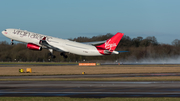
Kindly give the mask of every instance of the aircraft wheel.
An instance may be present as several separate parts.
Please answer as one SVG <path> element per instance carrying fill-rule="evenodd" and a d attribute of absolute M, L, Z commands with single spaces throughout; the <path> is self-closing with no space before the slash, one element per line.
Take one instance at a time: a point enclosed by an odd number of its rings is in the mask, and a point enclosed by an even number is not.
<path fill-rule="evenodd" d="M 11 41 L 11 45 L 14 45 L 13 41 L 12 43 Z"/>
<path fill-rule="evenodd" d="M 64 54 L 66 53 L 61 53 L 59 54 L 65 58 L 65 59 L 69 57 L 66 55 Z"/>
<path fill-rule="evenodd" d="M 66 55 L 62 56 L 65 58 L 68 58 L 68 56 Z"/>
<path fill-rule="evenodd" d="M 48 53 L 48 56 L 52 56 L 52 53 Z"/>
<path fill-rule="evenodd" d="M 56 58 L 56 56 L 54 55 L 52 55 L 51 58 Z"/>
<path fill-rule="evenodd" d="M 64 53 L 60 53 L 61 56 L 64 56 Z"/>
<path fill-rule="evenodd" d="M 51 56 L 51 58 L 56 58 L 56 56 L 51 53 L 48 53 L 48 56 Z"/>

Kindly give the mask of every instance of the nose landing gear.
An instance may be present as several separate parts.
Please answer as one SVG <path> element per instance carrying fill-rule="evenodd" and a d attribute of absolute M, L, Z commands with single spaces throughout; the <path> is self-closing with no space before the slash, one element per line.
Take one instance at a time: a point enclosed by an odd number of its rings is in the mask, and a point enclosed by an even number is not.
<path fill-rule="evenodd" d="M 12 38 L 11 40 L 11 45 L 14 45 Z"/>
<path fill-rule="evenodd" d="M 54 55 L 53 54 L 53 49 L 49 49 L 50 53 L 48 55 L 52 57 L 50 58 L 54 58 L 53 59 L 57 57 Z M 69 57 L 66 55 L 65 54 L 63 51 L 62 53 L 59 54 L 65 58 L 65 59 Z"/>

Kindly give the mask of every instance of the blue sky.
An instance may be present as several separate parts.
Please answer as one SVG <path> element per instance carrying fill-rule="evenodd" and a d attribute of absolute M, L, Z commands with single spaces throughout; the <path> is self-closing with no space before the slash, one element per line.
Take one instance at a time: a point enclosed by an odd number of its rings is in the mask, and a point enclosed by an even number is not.
<path fill-rule="evenodd" d="M 0 0 L 0 11 L 1 15 L 0 20 L 0 31 L 9 28 L 16 28 L 29 31 L 47 35 L 66 39 L 73 38 L 81 36 L 90 37 L 110 33 L 114 34 L 117 32 L 122 32 L 126 35 L 134 38 L 141 36 L 145 38 L 149 36 L 155 36 L 159 43 L 166 43 L 170 44 L 175 39 L 180 39 L 180 6 L 180 0 Z M 0 35 L 0 41 L 11 41 L 1 34 Z"/>

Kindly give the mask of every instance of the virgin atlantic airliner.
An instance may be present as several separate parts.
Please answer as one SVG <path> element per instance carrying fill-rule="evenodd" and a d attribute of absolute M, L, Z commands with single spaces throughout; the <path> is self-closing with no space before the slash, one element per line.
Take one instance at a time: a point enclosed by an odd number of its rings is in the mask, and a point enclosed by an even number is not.
<path fill-rule="evenodd" d="M 85 42 L 83 43 L 72 41 L 65 39 L 58 38 L 45 35 L 35 33 L 24 30 L 16 29 L 7 29 L 3 31 L 2 30 L 2 34 L 7 37 L 11 39 L 11 44 L 13 44 L 13 40 L 19 41 L 22 42 L 27 43 L 27 48 L 33 50 L 37 50 L 41 51 L 42 49 L 43 48 L 48 49 L 52 58 L 55 58 L 54 54 L 53 56 L 53 51 L 59 51 L 61 56 L 62 56 L 65 58 L 67 58 L 67 54 L 66 56 L 65 53 L 71 53 L 84 56 L 101 56 L 105 55 L 118 54 L 121 52 L 127 52 L 125 51 L 115 51 L 115 49 L 120 41 L 124 34 L 119 32 L 109 39 L 105 41 L 89 42 Z"/>

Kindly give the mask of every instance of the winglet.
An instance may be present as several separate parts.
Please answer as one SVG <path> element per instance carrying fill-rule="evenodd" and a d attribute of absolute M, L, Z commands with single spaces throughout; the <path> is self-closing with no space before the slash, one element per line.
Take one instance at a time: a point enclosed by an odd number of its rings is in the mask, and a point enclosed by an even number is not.
<path fill-rule="evenodd" d="M 39 44 L 41 44 L 45 41 L 46 43 L 46 37 L 43 38 L 43 39 L 39 41 Z"/>
<path fill-rule="evenodd" d="M 45 37 L 41 40 L 46 40 L 46 37 Z"/>

